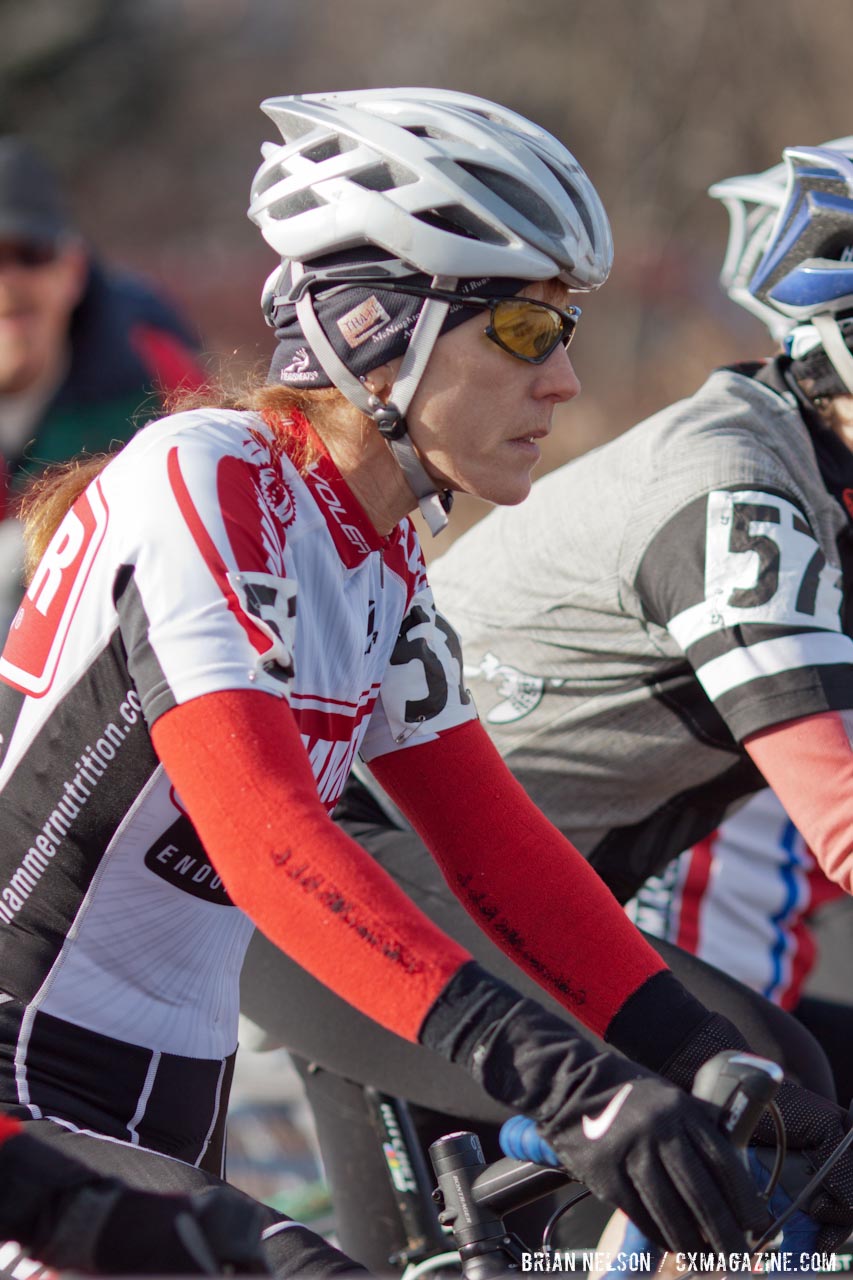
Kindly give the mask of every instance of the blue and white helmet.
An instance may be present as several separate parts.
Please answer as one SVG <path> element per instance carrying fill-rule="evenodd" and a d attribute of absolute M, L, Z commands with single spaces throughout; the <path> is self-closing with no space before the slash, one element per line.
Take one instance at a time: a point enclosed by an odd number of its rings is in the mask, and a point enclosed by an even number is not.
<path fill-rule="evenodd" d="M 721 278 L 730 296 L 762 319 L 776 338 L 784 341 L 795 359 L 821 345 L 846 387 L 853 392 L 853 361 L 835 317 L 853 310 L 853 137 L 843 137 L 816 147 L 786 147 L 783 162 L 761 174 L 717 183 L 709 192 L 726 203 L 731 219 L 729 244 Z"/>
<path fill-rule="evenodd" d="M 730 218 L 728 245 L 719 277 L 722 286 L 730 298 L 762 321 L 777 341 L 782 342 L 794 324 L 790 318 L 781 316 L 774 308 L 758 300 L 749 288 L 750 281 L 767 248 L 770 234 L 784 199 L 787 171 L 782 161 L 763 172 L 732 177 L 713 184 L 709 189 L 709 195 L 722 201 Z"/>

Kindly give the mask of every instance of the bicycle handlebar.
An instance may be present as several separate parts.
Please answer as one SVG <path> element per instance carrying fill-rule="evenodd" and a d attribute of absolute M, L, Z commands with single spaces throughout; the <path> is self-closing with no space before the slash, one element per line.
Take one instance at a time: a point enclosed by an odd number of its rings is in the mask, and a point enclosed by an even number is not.
<path fill-rule="evenodd" d="M 515 1115 L 505 1122 L 500 1130 L 499 1141 L 505 1156 L 521 1161 L 531 1161 L 543 1166 L 561 1167 L 561 1163 L 555 1151 L 539 1133 L 533 1120 L 524 1115 Z"/>
<path fill-rule="evenodd" d="M 478 1137 L 469 1131 L 447 1135 L 431 1145 L 429 1149 L 438 1184 L 434 1197 L 440 1206 L 439 1221 L 452 1229 L 459 1251 L 465 1280 L 491 1280 L 521 1267 L 521 1244 L 506 1231 L 501 1214 L 530 1203 L 573 1180 L 565 1169 L 547 1168 L 533 1162 L 505 1158 L 487 1166 Z"/>
<path fill-rule="evenodd" d="M 521 1246 L 515 1238 L 508 1234 L 500 1215 L 530 1203 L 576 1179 L 563 1169 L 555 1152 L 537 1132 L 533 1120 L 516 1115 L 502 1127 L 500 1144 L 508 1156 L 487 1167 L 477 1135 L 466 1131 L 447 1135 L 431 1145 L 430 1155 L 439 1185 L 434 1195 L 440 1206 L 439 1221 L 452 1229 L 458 1244 L 466 1280 L 490 1280 L 520 1266 Z M 781 1085 L 783 1072 L 774 1062 L 736 1051 L 724 1051 L 707 1062 L 697 1074 L 693 1094 L 721 1107 L 720 1126 L 746 1159 L 746 1145 L 762 1111 Z"/>

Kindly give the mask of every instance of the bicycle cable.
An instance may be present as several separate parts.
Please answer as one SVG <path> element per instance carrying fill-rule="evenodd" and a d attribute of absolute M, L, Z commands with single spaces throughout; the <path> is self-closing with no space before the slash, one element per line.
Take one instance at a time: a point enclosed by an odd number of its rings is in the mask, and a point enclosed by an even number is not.
<path fill-rule="evenodd" d="M 584 1189 L 568 1200 L 555 1211 L 549 1219 L 543 1232 L 541 1246 L 544 1252 L 552 1251 L 551 1239 L 552 1233 L 561 1217 L 581 1201 L 592 1195 L 590 1190 Z"/>
<path fill-rule="evenodd" d="M 767 1186 L 762 1193 L 763 1197 L 769 1201 L 778 1183 L 787 1154 L 787 1139 L 781 1112 L 776 1102 L 772 1100 L 767 1103 L 767 1108 L 770 1112 L 774 1127 L 776 1139 L 776 1155 Z"/>
<path fill-rule="evenodd" d="M 853 1144 L 853 1128 L 851 1128 L 826 1161 L 759 1240 L 753 1252 L 758 1252 L 774 1239 L 778 1235 L 781 1228 L 788 1222 L 795 1212 L 803 1208 L 815 1190 L 821 1186 L 826 1176 Z"/>

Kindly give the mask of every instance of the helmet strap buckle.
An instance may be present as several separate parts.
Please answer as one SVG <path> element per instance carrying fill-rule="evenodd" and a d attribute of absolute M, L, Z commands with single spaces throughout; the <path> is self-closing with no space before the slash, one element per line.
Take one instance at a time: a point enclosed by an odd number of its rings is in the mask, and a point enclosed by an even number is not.
<path fill-rule="evenodd" d="M 399 440 L 406 433 L 407 427 L 405 417 L 397 407 L 391 401 L 385 402 L 375 395 L 370 395 L 368 402 L 370 415 L 384 438 L 388 440 Z"/>

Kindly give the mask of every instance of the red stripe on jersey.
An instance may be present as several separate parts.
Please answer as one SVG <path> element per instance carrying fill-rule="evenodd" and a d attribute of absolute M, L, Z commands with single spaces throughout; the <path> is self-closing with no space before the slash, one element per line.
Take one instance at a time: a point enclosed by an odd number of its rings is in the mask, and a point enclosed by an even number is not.
<path fill-rule="evenodd" d="M 407 589 L 406 608 L 427 578 L 421 552 L 415 555 L 416 535 L 410 520 L 404 518 L 387 538 L 380 535 L 341 475 L 321 438 L 304 415 L 293 408 L 283 431 L 273 414 L 264 414 L 264 418 L 280 448 L 284 448 L 325 518 L 329 532 L 339 556 L 346 568 L 356 568 L 371 552 L 381 551 L 385 566 L 405 583 Z M 299 465 L 299 453 L 308 442 L 318 459 L 307 469 Z"/>
<path fill-rule="evenodd" d="M 370 690 L 364 692 L 357 701 L 353 701 L 333 698 L 325 695 L 295 692 L 291 696 L 291 706 L 294 702 L 298 705 L 299 700 L 322 703 L 329 707 L 351 708 L 354 712 L 363 707 L 367 699 L 375 700 L 375 695 L 381 686 L 377 683 L 371 686 Z M 321 706 L 320 710 L 325 710 Z"/>
<path fill-rule="evenodd" d="M 263 498 L 260 468 L 238 457 L 227 456 L 221 458 L 217 466 L 217 496 L 228 539 L 234 554 L 236 566 L 242 571 L 271 573 L 282 576 L 285 535 L 281 520 L 273 515 Z"/>
<path fill-rule="evenodd" d="M 699 941 L 701 902 L 709 883 L 713 858 L 713 843 L 719 833 L 715 830 L 708 837 L 694 845 L 689 855 L 689 866 L 687 875 L 681 891 L 681 902 L 676 945 L 693 954 L 697 953 Z"/>
<path fill-rule="evenodd" d="M 342 477 L 320 436 L 315 431 L 307 417 L 294 408 L 289 415 L 284 445 L 296 455 L 307 441 L 320 456 L 307 470 L 300 468 L 302 478 L 325 517 L 330 533 L 341 560 L 348 569 L 356 567 L 373 551 L 381 550 L 397 536 L 397 529 L 388 540 L 380 535 Z M 275 423 L 268 414 L 265 419 L 275 433 Z"/>
<path fill-rule="evenodd" d="M 291 706 L 301 734 L 313 741 L 321 739 L 333 742 L 349 741 L 362 721 L 372 713 L 378 695 L 374 692 L 365 703 L 350 715 L 316 708 L 301 706 L 298 697 L 291 696 Z"/>
<path fill-rule="evenodd" d="M 808 909 L 810 913 L 814 913 L 818 908 L 843 896 L 845 892 L 841 886 L 828 879 L 817 863 L 813 852 L 810 848 L 808 852 L 815 864 L 808 869 L 808 882 L 810 894 Z"/>
<path fill-rule="evenodd" d="M 8 1116 L 0 1115 L 0 1144 L 20 1133 L 23 1127 L 19 1121 Z"/>
<path fill-rule="evenodd" d="M 422 553 L 416 543 L 416 535 L 410 520 L 406 519 L 398 526 L 397 535 L 386 548 L 383 554 L 383 560 L 387 569 L 401 579 L 406 587 L 406 609 L 408 610 L 414 596 L 427 582 L 426 568 Z"/>
<path fill-rule="evenodd" d="M 245 632 L 250 642 L 259 654 L 265 654 L 272 646 L 270 638 L 254 624 L 243 608 L 227 577 L 228 569 L 203 522 L 192 500 L 181 471 L 177 447 L 172 447 L 167 458 L 167 472 L 178 506 L 202 556 L 225 599 L 228 607 Z M 258 565 L 259 571 L 268 572 L 267 565 Z"/>
<path fill-rule="evenodd" d="M 796 1008 L 802 995 L 802 985 L 815 964 L 817 949 L 816 944 L 808 923 L 801 914 L 790 932 L 794 943 L 789 982 L 778 1001 L 783 1009 L 790 1011 Z"/>
<path fill-rule="evenodd" d="M 341 560 L 347 568 L 357 567 L 371 552 L 383 550 L 386 541 L 379 535 L 354 497 L 329 456 L 323 456 L 305 473 L 303 478 L 318 506 L 325 516 L 330 533 Z"/>
<path fill-rule="evenodd" d="M 810 919 L 821 906 L 844 895 L 844 890 L 838 885 L 829 880 L 815 862 L 808 868 L 807 877 L 809 896 L 807 908 L 799 914 L 791 932 L 794 943 L 789 983 L 780 1000 L 781 1006 L 789 1011 L 795 1008 L 802 995 L 802 985 L 816 963 L 818 949 L 810 925 Z M 810 857 L 815 857 L 809 849 Z"/>

